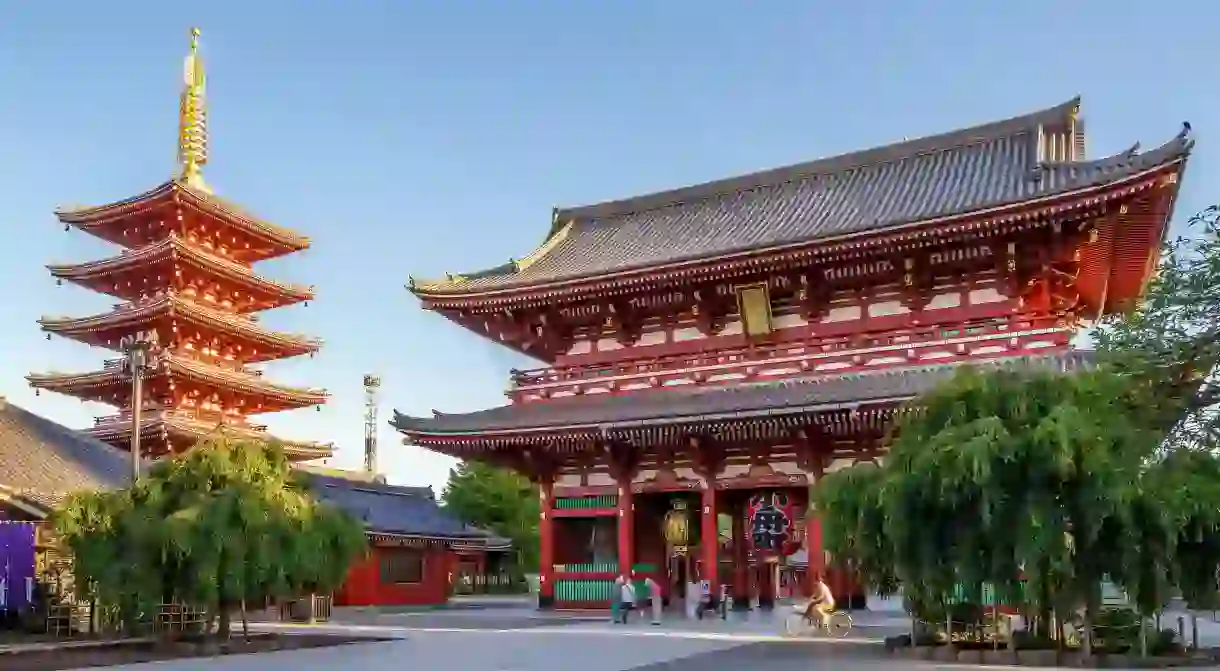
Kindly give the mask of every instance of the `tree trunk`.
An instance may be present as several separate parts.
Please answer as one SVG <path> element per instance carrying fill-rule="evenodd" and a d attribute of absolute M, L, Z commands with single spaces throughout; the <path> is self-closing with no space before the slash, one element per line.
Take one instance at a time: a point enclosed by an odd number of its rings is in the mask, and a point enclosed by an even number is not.
<path fill-rule="evenodd" d="M 231 612 L 228 604 L 223 602 L 220 605 L 217 638 L 221 641 L 227 641 L 231 634 Z"/>
<path fill-rule="evenodd" d="M 243 631 L 243 639 L 245 643 L 249 644 L 249 625 L 246 606 L 246 602 L 243 598 L 240 603 L 240 614 Z"/>
<path fill-rule="evenodd" d="M 1093 624 L 1098 613 L 1100 583 L 1092 583 L 1087 588 L 1083 614 L 1083 631 L 1081 635 L 1081 653 L 1086 659 L 1092 657 L 1093 651 L 1092 639 L 1093 633 Z"/>
<path fill-rule="evenodd" d="M 1192 609 L 1190 613 L 1192 634 L 1191 645 L 1192 649 L 1197 651 L 1199 646 L 1198 639 L 1198 617 L 1196 611 Z"/>

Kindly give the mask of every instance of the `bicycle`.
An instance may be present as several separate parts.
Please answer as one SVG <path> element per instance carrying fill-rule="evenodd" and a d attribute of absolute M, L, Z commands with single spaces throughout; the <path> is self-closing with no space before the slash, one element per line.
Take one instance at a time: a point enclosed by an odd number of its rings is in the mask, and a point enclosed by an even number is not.
<path fill-rule="evenodd" d="M 790 614 L 785 621 L 785 628 L 787 635 L 793 637 L 815 633 L 822 633 L 837 638 L 843 638 L 851 631 L 853 624 L 851 616 L 845 611 L 832 611 L 826 615 L 824 622 L 821 626 L 816 625 L 813 618 L 801 610 Z"/>

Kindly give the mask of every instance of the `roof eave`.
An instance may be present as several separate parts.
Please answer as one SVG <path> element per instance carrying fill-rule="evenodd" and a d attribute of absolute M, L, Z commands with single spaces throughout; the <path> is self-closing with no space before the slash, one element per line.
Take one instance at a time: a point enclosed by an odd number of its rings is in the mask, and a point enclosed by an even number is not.
<path fill-rule="evenodd" d="M 523 283 L 464 292 L 457 290 L 460 284 L 455 284 L 449 287 L 407 287 L 421 300 L 434 301 L 475 300 L 529 293 L 535 291 L 577 286 L 609 280 L 621 276 L 665 272 L 691 266 L 790 250 L 868 238 L 883 237 L 926 226 L 944 225 L 979 217 L 1001 217 L 1025 208 L 1078 199 L 1144 179 L 1148 176 L 1183 163 L 1189 156 L 1190 147 L 1186 146 L 1182 153 L 1164 162 L 1114 180 L 1090 185 L 1069 191 L 1050 194 L 1040 198 L 1000 204 L 988 209 L 952 214 L 937 218 L 900 223 L 883 228 L 809 240 L 763 248 L 746 248 L 714 256 L 685 259 L 652 266 L 626 267 L 596 274 L 570 277 L 534 283 Z"/>
<path fill-rule="evenodd" d="M 10 487 L 0 484 L 0 502 L 8 505 L 34 517 L 39 520 L 46 519 L 52 511 L 48 508 L 23 496 L 19 491 Z"/>
<path fill-rule="evenodd" d="M 395 418 L 390 424 L 406 437 L 457 438 L 478 436 L 483 437 L 496 437 L 526 435 L 542 433 L 592 431 L 600 432 L 604 429 L 637 428 L 649 426 L 690 424 L 739 419 L 748 419 L 858 408 L 873 405 L 901 404 L 912 399 L 915 395 L 907 394 L 840 402 L 796 405 L 779 408 L 764 408 L 716 413 L 706 413 L 672 416 L 660 416 L 626 421 L 562 424 L 522 428 L 491 427 L 487 428 L 449 431 L 430 431 L 426 429 L 399 425 L 400 418 L 405 418 L 408 422 L 424 424 L 430 421 L 426 418 L 415 418 L 395 412 Z"/>
<path fill-rule="evenodd" d="M 172 194 L 174 182 L 168 181 L 160 184 L 152 189 L 138 195 L 118 201 L 101 205 L 65 207 L 57 208 L 54 213 L 58 220 L 62 223 L 77 225 L 86 225 L 97 220 L 109 219 L 113 215 L 120 215 L 114 210 L 123 210 L 150 204 L 158 199 Z"/>

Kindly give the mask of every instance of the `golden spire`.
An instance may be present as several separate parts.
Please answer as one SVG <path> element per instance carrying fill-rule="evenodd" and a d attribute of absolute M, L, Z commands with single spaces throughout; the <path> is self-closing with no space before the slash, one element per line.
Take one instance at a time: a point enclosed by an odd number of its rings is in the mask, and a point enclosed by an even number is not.
<path fill-rule="evenodd" d="M 209 191 L 202 177 L 202 166 L 207 165 L 207 144 L 205 75 L 204 64 L 198 52 L 200 29 L 191 28 L 190 51 L 184 62 L 183 89 L 180 100 L 178 159 L 180 170 L 178 178 L 189 186 L 200 190 Z"/>

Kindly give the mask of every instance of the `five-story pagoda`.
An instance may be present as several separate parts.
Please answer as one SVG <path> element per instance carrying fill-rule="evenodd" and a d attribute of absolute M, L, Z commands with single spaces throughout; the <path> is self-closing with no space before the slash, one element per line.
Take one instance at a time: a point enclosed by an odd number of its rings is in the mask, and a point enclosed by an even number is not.
<path fill-rule="evenodd" d="M 257 312 L 311 300 L 313 288 L 272 281 L 254 274 L 251 264 L 309 248 L 309 238 L 260 220 L 212 193 L 200 173 L 207 160 L 205 75 L 198 49 L 198 30 L 192 30 L 191 50 L 186 60 L 179 123 L 178 176 L 144 194 L 104 206 L 57 210 L 60 222 L 125 248 L 118 256 L 86 263 L 48 266 L 54 277 L 125 301 L 108 312 L 84 317 L 44 317 L 39 322 L 44 332 L 117 351 L 138 337 L 154 343 L 140 385 L 133 385 L 127 360 L 107 360 L 101 370 L 74 374 L 31 374 L 27 379 L 33 386 L 119 407 L 119 414 L 98 418 L 88 434 L 128 450 L 137 424 L 142 454 L 154 457 L 180 452 L 219 427 L 243 435 L 265 436 L 265 427 L 248 422 L 249 415 L 320 405 L 327 399 L 326 391 L 273 384 L 248 365 L 316 352 L 322 343 L 318 339 L 272 331 L 258 324 Z M 312 443 L 285 443 L 292 459 L 307 460 L 330 456 L 331 446 Z M 133 394 L 141 387 L 141 414 L 133 421 Z"/>

